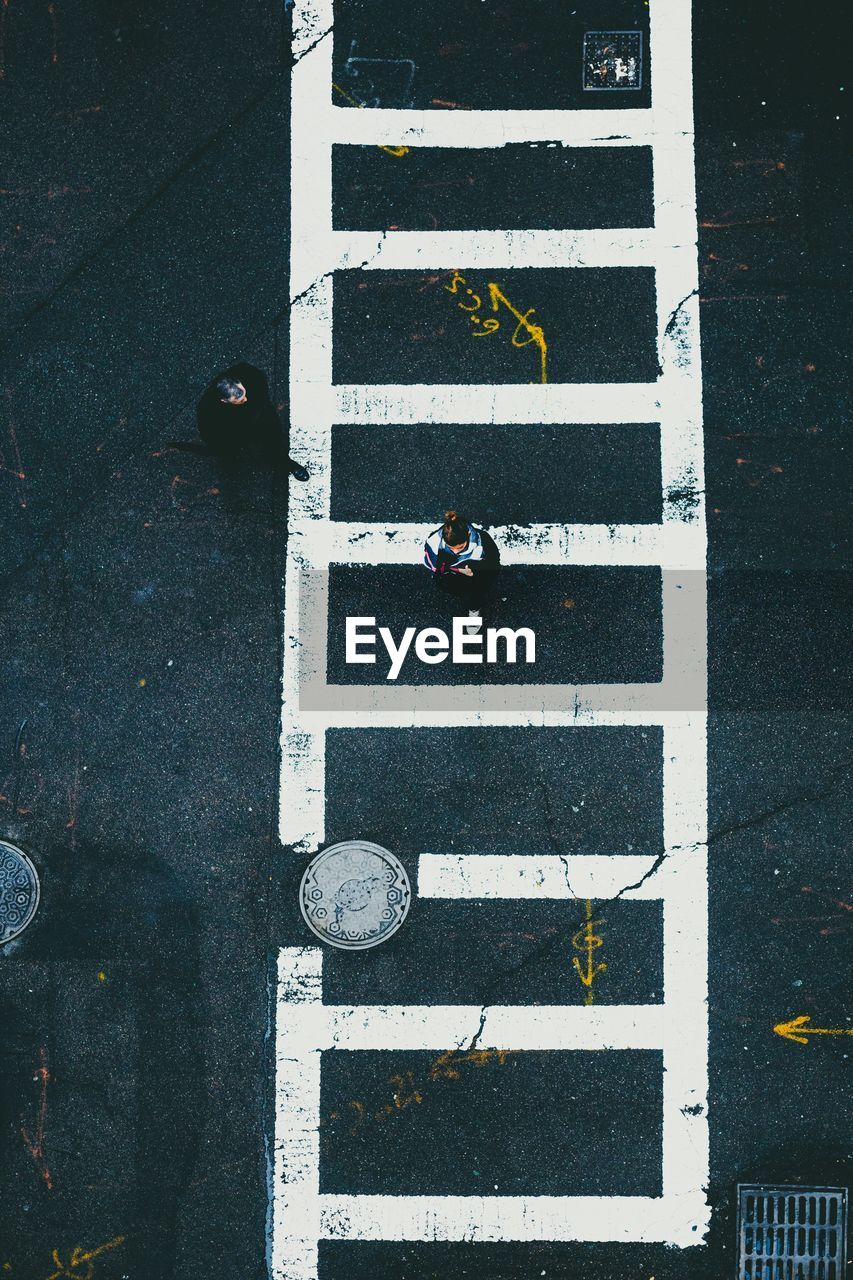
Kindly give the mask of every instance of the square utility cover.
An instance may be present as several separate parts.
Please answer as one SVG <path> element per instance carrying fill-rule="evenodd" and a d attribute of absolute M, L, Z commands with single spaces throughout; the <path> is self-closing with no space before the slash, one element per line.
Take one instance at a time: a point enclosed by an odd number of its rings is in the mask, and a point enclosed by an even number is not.
<path fill-rule="evenodd" d="M 618 31 L 614 32 L 588 32 L 584 34 L 583 85 L 584 90 L 639 90 L 642 86 L 642 31 Z"/>

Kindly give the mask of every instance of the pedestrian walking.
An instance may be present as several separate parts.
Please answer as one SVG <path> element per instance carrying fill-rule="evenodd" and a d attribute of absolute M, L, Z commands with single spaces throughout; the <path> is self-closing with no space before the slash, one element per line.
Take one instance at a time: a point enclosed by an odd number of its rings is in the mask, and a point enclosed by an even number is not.
<path fill-rule="evenodd" d="M 284 467 L 299 481 L 308 481 L 309 472 L 289 456 L 287 433 L 271 400 L 267 378 L 262 371 L 246 363 L 239 363 L 213 379 L 197 404 L 197 422 L 199 434 L 211 452 L 224 459 L 253 458 Z"/>
<path fill-rule="evenodd" d="M 500 563 L 499 551 L 494 541 L 485 529 L 475 526 L 453 509 L 445 512 L 444 523 L 429 534 L 424 547 L 424 563 L 431 572 L 436 587 L 451 596 L 467 609 L 470 618 L 482 617 L 494 596 L 497 573 Z"/>

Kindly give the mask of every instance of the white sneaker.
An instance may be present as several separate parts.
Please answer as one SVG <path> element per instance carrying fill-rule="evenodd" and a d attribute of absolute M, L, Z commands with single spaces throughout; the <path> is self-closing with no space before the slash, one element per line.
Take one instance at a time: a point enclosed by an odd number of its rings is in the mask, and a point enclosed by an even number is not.
<path fill-rule="evenodd" d="M 477 632 L 480 628 L 482 624 L 482 616 L 478 610 L 470 610 L 467 618 L 463 624 L 463 629 L 467 632 Z"/>

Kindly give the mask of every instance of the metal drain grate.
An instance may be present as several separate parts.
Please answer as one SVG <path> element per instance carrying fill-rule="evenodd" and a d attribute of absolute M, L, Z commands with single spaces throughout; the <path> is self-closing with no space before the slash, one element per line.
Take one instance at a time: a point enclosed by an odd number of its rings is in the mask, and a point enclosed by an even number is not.
<path fill-rule="evenodd" d="M 584 34 L 583 57 L 583 89 L 588 91 L 637 90 L 642 89 L 642 31 L 616 31 L 612 32 L 588 32 Z"/>
<path fill-rule="evenodd" d="M 773 1187 L 747 1184 L 738 1184 L 738 1231 L 739 1247 L 737 1280 L 843 1280 L 846 1248 L 846 1190 L 838 1188 L 807 1188 L 796 1186 Z"/>

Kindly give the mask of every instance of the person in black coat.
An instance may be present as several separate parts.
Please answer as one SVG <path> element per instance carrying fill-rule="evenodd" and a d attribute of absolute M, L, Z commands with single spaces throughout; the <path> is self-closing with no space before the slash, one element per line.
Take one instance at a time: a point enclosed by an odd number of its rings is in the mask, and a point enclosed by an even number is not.
<path fill-rule="evenodd" d="M 444 523 L 430 534 L 424 545 L 424 563 L 433 575 L 435 586 L 466 606 L 471 617 L 481 617 L 493 600 L 500 561 L 497 545 L 485 529 L 473 525 L 455 511 L 451 510 L 445 513 Z"/>
<path fill-rule="evenodd" d="M 287 436 L 270 397 L 268 382 L 263 372 L 247 363 L 239 363 L 213 379 L 197 404 L 197 422 L 199 434 L 211 452 L 222 458 L 250 457 L 286 467 L 297 480 L 306 481 L 309 477 L 307 470 L 289 457 Z"/>

